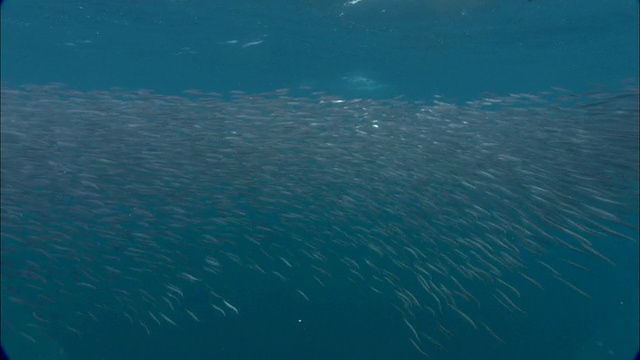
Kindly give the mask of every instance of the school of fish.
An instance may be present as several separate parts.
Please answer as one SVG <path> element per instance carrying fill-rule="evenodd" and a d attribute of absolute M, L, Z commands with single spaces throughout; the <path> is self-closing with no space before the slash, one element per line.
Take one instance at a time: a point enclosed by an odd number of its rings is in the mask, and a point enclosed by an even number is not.
<path fill-rule="evenodd" d="M 597 297 L 564 273 L 575 270 L 589 271 L 591 264 L 617 265 L 606 249 L 614 242 L 638 242 L 638 87 L 634 81 L 615 90 L 603 89 L 577 94 L 560 88 L 537 94 L 490 95 L 460 105 L 438 97 L 426 102 L 402 99 L 346 99 L 307 89 L 282 89 L 263 94 L 187 92 L 175 97 L 142 90 L 77 91 L 61 85 L 2 87 L 2 298 L 30 311 L 30 320 L 17 323 L 3 315 L 3 326 L 30 343 L 38 343 L 37 333 L 68 333 L 81 338 L 88 328 L 111 316 L 122 317 L 139 333 L 150 337 L 159 330 L 243 315 L 241 283 L 255 279 L 281 284 L 302 301 L 314 302 L 314 294 L 330 290 L 332 283 L 343 282 L 367 288 L 371 296 L 388 297 L 406 331 L 407 345 L 427 359 L 445 351 L 460 326 L 499 344 L 505 342 L 482 307 L 496 306 L 508 314 L 525 314 L 521 301 L 525 291 L 543 291 L 552 281 L 568 288 L 578 299 Z M 75 310 L 69 311 L 61 305 L 72 303 Z"/>

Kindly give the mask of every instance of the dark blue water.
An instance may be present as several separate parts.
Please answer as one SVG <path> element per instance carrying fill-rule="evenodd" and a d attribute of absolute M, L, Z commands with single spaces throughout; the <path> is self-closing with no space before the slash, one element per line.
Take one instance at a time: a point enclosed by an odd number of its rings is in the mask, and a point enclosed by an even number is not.
<path fill-rule="evenodd" d="M 409 318 L 416 330 L 439 339 L 446 351 L 422 338 L 431 359 L 630 359 L 638 347 L 638 227 L 637 147 L 623 141 L 595 154 L 582 143 L 549 154 L 535 148 L 528 152 L 504 140 L 524 160 L 523 169 L 544 169 L 530 184 L 562 190 L 562 171 L 546 177 L 564 161 L 581 175 L 599 173 L 588 164 L 603 164 L 602 182 L 584 182 L 626 205 L 612 210 L 624 225 L 602 222 L 609 229 L 623 234 L 631 240 L 599 235 L 588 238 L 616 266 L 553 241 L 543 242 L 544 254 L 527 252 L 515 228 L 505 230 L 521 257 L 519 265 L 497 277 L 519 289 L 518 312 L 494 301 L 497 280 L 464 281 L 465 288 L 478 297 L 480 306 L 458 299 L 458 305 L 476 321 L 479 331 L 450 309 L 434 318 L 423 308 L 404 306 L 395 290 L 422 291 L 413 271 L 396 264 L 418 264 L 402 246 L 414 247 L 424 237 L 434 236 L 433 264 L 448 264 L 438 254 L 471 248 L 439 239 L 457 226 L 438 223 L 455 205 L 471 202 L 501 214 L 496 223 L 518 223 L 523 216 L 538 219 L 535 207 L 522 204 L 523 213 L 452 184 L 465 176 L 481 146 L 469 145 L 467 158 L 463 142 L 437 147 L 411 139 L 406 147 L 360 140 L 354 127 L 340 128 L 339 154 L 320 148 L 331 139 L 293 127 L 279 132 L 261 123 L 242 146 L 216 136 L 227 130 L 179 133 L 173 124 L 236 118 L 245 126 L 257 112 L 284 118 L 296 112 L 270 103 L 252 113 L 250 101 L 210 108 L 175 101 L 162 110 L 161 101 L 134 94 L 119 107 L 100 99 L 116 98 L 113 88 L 150 89 L 164 97 L 192 89 L 222 93 L 225 100 L 235 99 L 229 91 L 240 90 L 250 94 L 288 88 L 307 102 L 302 112 L 319 121 L 338 114 L 346 121 L 394 121 L 407 115 L 385 103 L 389 118 L 372 109 L 316 108 L 311 91 L 322 91 L 349 99 L 387 99 L 404 94 L 403 100 L 431 102 L 438 95 L 460 106 L 469 100 L 564 88 L 581 94 L 592 90 L 615 94 L 625 79 L 638 79 L 638 1 L 363 1 L 351 4 L 340 1 L 116 1 L 6 1 L 2 3 L 3 158 L 2 171 L 2 343 L 16 359 L 422 359 L 403 320 Z M 125 124 L 134 107 L 135 116 L 157 126 L 144 135 L 161 134 L 153 139 L 101 124 L 104 115 L 79 115 L 69 110 L 93 110 Z M 44 85 L 54 82 L 66 84 L 70 89 L 47 111 L 45 91 L 33 90 L 25 99 L 3 93 L 26 84 Z M 374 161 L 406 175 L 370 186 L 356 178 L 379 180 Z M 182 290 L 178 311 L 170 313 L 162 297 L 169 282 Z M 453 217 L 463 219 L 464 238 L 492 231 L 473 224 L 461 205 Z M 584 199 L 555 200 L 581 210 L 577 217 L 549 209 L 549 218 L 562 213 L 577 222 L 589 212 Z M 557 280 L 538 262 L 541 258 L 562 272 L 562 277 L 589 294 L 588 299 Z M 428 176 L 451 161 L 470 166 L 445 178 Z M 384 161 L 420 151 L 418 145 L 443 152 L 437 157 L 407 155 L 407 163 Z M 67 133 L 53 123 L 86 116 L 87 124 Z M 540 219 L 552 236 L 575 245 L 576 238 Z M 440 208 L 430 210 L 413 195 L 441 189 L 431 198 Z M 220 261 L 223 269 L 216 274 L 201 270 L 208 254 Z M 373 279 L 384 275 L 383 268 L 397 276 L 394 286 Z M 345 265 L 344 257 L 357 260 L 362 281 Z M 177 325 L 151 319 L 148 312 L 168 314 Z M 211 295 L 212 288 L 240 310 L 238 314 Z M 442 281 L 449 287 L 457 265 L 449 264 Z M 101 154 L 117 154 L 118 165 L 101 162 Z M 125 255 L 125 248 L 136 245 L 145 250 L 143 255 Z M 502 178 L 492 181 L 513 191 L 521 187 Z M 626 101 L 633 108 L 619 123 L 637 115 L 637 101 Z M 211 163 L 202 149 L 220 151 L 221 156 Z M 93 280 L 106 288 L 79 288 L 75 285 Z M 603 122 L 608 118 L 594 110 L 584 118 Z M 504 344 L 482 329 L 479 321 L 489 324 Z M 105 265 L 122 269 L 131 280 L 104 269 Z M 630 126 L 621 140 L 637 136 L 637 127 Z M 137 289 L 146 289 L 157 301 L 147 302 Z M 409 136 L 413 131 L 398 127 L 388 133 Z M 190 282 L 179 273 L 194 274 L 205 281 Z M 521 277 L 520 272 L 537 279 L 544 290 Z M 154 164 L 138 154 L 157 151 Z M 382 255 L 366 245 L 388 244 Z M 588 124 L 585 128 L 599 140 L 602 134 Z M 620 110 L 614 105 L 602 107 L 605 114 Z M 214 302 L 227 312 L 225 317 L 210 306 Z M 443 325 L 454 334 L 447 337 L 438 327 Z M 35 125 L 15 128 L 8 121 Z M 508 103 L 503 113 L 520 111 Z M 476 163 L 478 171 L 496 165 Z M 418 299 L 423 304 L 433 301 L 424 294 Z M 561 133 L 563 127 L 554 125 L 549 132 Z M 448 194 L 468 194 L 463 201 Z M 101 190 L 92 198 L 92 183 Z M 585 195 L 582 188 L 565 192 Z M 289 172 L 268 172 L 281 166 Z M 320 261 L 304 254 L 322 254 Z M 563 258 L 588 269 L 568 265 Z M 282 183 L 290 193 L 278 192 Z M 310 266 L 319 265 L 328 276 Z"/>

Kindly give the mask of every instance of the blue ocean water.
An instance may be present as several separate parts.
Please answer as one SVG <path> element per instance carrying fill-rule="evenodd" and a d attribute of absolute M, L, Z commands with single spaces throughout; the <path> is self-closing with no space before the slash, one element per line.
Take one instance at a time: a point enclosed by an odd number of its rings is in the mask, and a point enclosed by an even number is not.
<path fill-rule="evenodd" d="M 386 96 L 402 94 L 424 99 L 439 94 L 461 99 L 477 98 L 483 92 L 507 93 L 543 91 L 557 85 L 577 92 L 592 83 L 611 84 L 638 74 L 637 2 L 631 0 L 606 2 L 562 1 L 409 1 L 398 3 L 379 1 L 360 2 L 353 5 L 340 1 L 273 1 L 266 5 L 251 1 L 138 1 L 131 3 L 55 1 L 6 1 L 3 5 L 3 81 L 21 83 L 61 82 L 82 89 L 102 89 L 118 86 L 132 89 L 149 88 L 162 93 L 175 93 L 189 88 L 224 92 L 230 89 L 257 92 L 304 86 L 355 96 Z"/>
<path fill-rule="evenodd" d="M 437 127 L 416 130 L 420 135 L 441 134 L 444 148 L 419 143 L 405 127 L 389 130 L 393 137 L 405 136 L 414 147 L 351 138 L 335 140 L 340 153 L 322 147 L 334 138 L 291 127 L 291 133 L 274 131 L 259 116 L 298 116 L 316 121 L 342 116 L 344 121 L 398 122 L 413 101 L 444 99 L 460 107 L 470 101 L 517 94 L 536 94 L 561 88 L 580 94 L 591 91 L 615 94 L 625 81 L 638 85 L 638 1 L 629 1 L 373 0 L 351 1 L 89 1 L 8 0 L 2 3 L 2 328 L 2 342 L 15 359 L 425 359 L 412 344 L 415 338 L 431 359 L 629 359 L 638 350 L 638 147 L 621 140 L 616 148 L 595 153 L 584 143 L 575 143 L 579 156 L 559 142 L 540 145 L 559 150 L 544 157 L 538 148 L 528 152 L 511 143 L 504 146 L 520 158 L 525 169 L 542 170 L 529 178 L 539 197 L 569 212 L 549 212 L 574 221 L 556 226 L 524 205 L 522 214 L 494 200 L 485 202 L 457 180 L 468 179 L 478 188 L 496 184 L 510 191 L 521 188 L 507 177 L 485 182 L 463 170 L 442 179 L 424 172 L 438 173 L 450 161 L 485 169 L 505 169 L 494 164 L 472 163 L 485 145 L 469 145 Z M 452 288 L 451 277 L 462 263 L 449 264 L 440 254 L 475 252 L 462 241 L 449 242 L 440 237 L 462 226 L 461 239 L 494 232 L 472 222 L 462 207 L 454 215 L 462 224 L 448 223 L 450 207 L 471 201 L 495 214 L 498 231 L 515 244 L 500 264 L 507 264 L 510 256 L 521 255 L 493 280 L 465 279 L 464 288 L 479 298 L 479 307 L 469 298 L 437 295 L 446 308 L 434 319 L 424 307 L 439 305 L 424 293 L 413 303 L 403 288 L 416 295 L 421 289 L 409 267 L 430 264 L 434 282 Z M 542 252 L 529 252 L 508 223 L 518 224 L 525 217 L 555 238 L 574 244 L 578 238 L 562 229 L 584 229 L 596 248 L 616 265 L 545 239 Z M 607 199 L 599 209 L 613 212 L 618 222 L 602 222 L 607 230 L 581 223 L 585 214 L 600 214 L 582 199 L 557 198 L 555 194 L 576 179 L 584 179 L 585 187 L 557 193 L 592 195 Z M 175 124 L 219 119 L 237 119 L 250 136 L 237 145 L 230 131 L 223 140 L 206 130 L 177 131 Z M 622 140 L 637 138 L 637 126 L 629 125 L 628 116 L 637 116 L 637 100 L 626 101 L 631 108 L 606 107 L 586 113 L 601 122 L 620 109 L 630 112 L 611 123 L 629 126 L 618 130 Z M 104 126 L 105 115 L 124 124 L 146 119 L 154 128 L 145 133 L 116 133 L 117 125 Z M 228 103 L 215 103 L 212 108 L 188 102 L 188 89 L 219 93 Z M 242 95 L 291 89 L 287 105 Z M 497 279 L 517 288 L 517 309 L 494 301 L 495 288 L 516 299 Z M 538 260 L 561 270 L 562 277 L 590 295 L 587 299 L 553 276 Z M 61 83 L 71 90 L 30 90 L 14 95 L 24 85 L 44 85 Z M 368 188 L 385 164 L 397 174 Z M 414 195 L 422 185 L 436 204 L 435 211 Z M 446 300 L 472 316 L 473 326 L 444 305 Z M 443 152 L 436 158 L 413 156 L 420 146 Z M 601 179 L 594 180 L 588 160 L 604 165 Z M 66 118 L 78 127 L 68 134 L 57 124 Z M 605 135 L 589 124 L 585 130 L 604 143 Z M 354 108 L 340 105 L 355 99 L 373 102 Z M 434 118 L 458 118 L 436 107 Z M 564 164 L 578 172 L 552 174 Z M 521 273 L 538 280 L 544 289 L 532 285 Z M 515 119 L 522 109 L 504 105 Z M 342 135 L 360 132 L 357 127 L 339 130 Z M 481 322 L 489 324 L 499 340 L 483 329 Z M 558 141 L 562 124 L 549 130 Z M 433 236 L 433 248 L 417 240 Z M 335 96 L 318 100 L 314 90 Z M 468 110 L 469 121 L 480 119 L 479 113 Z M 212 161 L 202 149 L 221 154 Z M 149 88 L 158 98 L 134 91 Z M 373 101 L 396 98 L 401 105 Z M 414 186 L 411 193 L 397 193 L 407 185 Z M 427 256 L 410 255 L 415 250 L 427 251 Z M 160 144 L 177 145 L 172 153 Z M 630 240 L 607 236 L 619 232 Z M 21 128 L 8 123 L 37 124 Z M 183 296 L 168 288 L 177 285 Z"/>

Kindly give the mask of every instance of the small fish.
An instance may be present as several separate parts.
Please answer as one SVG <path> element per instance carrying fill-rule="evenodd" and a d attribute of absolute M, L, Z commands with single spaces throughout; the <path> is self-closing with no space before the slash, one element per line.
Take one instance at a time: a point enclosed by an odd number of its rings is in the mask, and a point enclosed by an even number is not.
<path fill-rule="evenodd" d="M 223 298 L 223 301 L 224 305 L 231 309 L 232 310 L 237 314 L 239 314 L 239 313 L 238 309 L 231 304 L 225 300 Z"/>
<path fill-rule="evenodd" d="M 257 40 L 259 41 L 254 41 L 246 43 L 243 46 L 242 44 L 242 48 L 250 47 L 251 46 L 255 46 L 260 44 L 264 42 L 264 40 Z"/>
<path fill-rule="evenodd" d="M 200 322 L 199 318 L 192 312 L 190 310 L 186 309 L 185 310 L 196 322 Z"/>
<path fill-rule="evenodd" d="M 225 311 L 221 308 L 213 304 L 211 304 L 212 307 L 222 313 L 223 316 L 227 316 L 226 315 Z"/>
<path fill-rule="evenodd" d="M 306 294 L 302 291 L 298 289 L 295 290 L 305 299 L 305 300 L 310 301 Z"/>
<path fill-rule="evenodd" d="M 161 317 L 171 324 L 175 326 L 177 326 L 177 324 L 172 320 L 164 314 L 160 312 L 161 313 L 159 313 Z"/>

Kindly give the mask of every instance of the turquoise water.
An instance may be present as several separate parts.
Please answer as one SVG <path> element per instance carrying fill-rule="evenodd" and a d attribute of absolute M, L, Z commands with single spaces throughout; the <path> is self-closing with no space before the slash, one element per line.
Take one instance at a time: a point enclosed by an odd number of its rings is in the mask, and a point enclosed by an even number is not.
<path fill-rule="evenodd" d="M 265 5 L 250 1 L 141 1 L 115 5 L 111 2 L 31 1 L 7 1 L 3 6 L 3 80 L 17 84 L 59 82 L 83 89 L 106 89 L 117 86 L 133 89 L 148 88 L 164 93 L 176 93 L 190 88 L 225 92 L 231 89 L 255 92 L 304 86 L 356 96 L 392 96 L 404 94 L 426 99 L 437 93 L 461 99 L 476 98 L 484 92 L 506 93 L 544 91 L 555 85 L 578 91 L 593 83 L 616 84 L 620 79 L 637 76 L 638 42 L 637 2 L 631 0 L 611 2 L 559 1 L 409 1 L 399 4 L 372 1 L 346 5 L 340 1 L 278 1 Z"/>
<path fill-rule="evenodd" d="M 350 1 L 178 1 L 94 2 L 11 0 L 2 3 L 2 343 L 14 359 L 629 359 L 638 350 L 638 1 Z"/>

